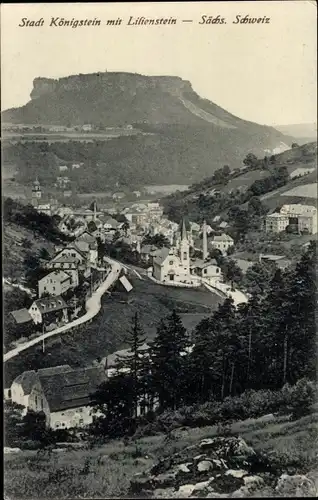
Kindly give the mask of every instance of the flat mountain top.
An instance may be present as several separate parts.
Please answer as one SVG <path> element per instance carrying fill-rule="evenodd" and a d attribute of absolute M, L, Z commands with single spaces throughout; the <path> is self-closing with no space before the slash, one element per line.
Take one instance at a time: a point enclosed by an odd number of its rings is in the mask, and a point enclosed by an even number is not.
<path fill-rule="evenodd" d="M 129 125 L 143 133 L 111 139 L 96 148 L 97 139 L 92 136 L 91 145 L 85 144 L 85 152 L 79 141 L 69 149 L 69 139 L 65 138 L 64 147 L 58 147 L 60 161 L 77 161 L 75 149 L 90 163 L 89 171 L 85 166 L 85 177 L 92 179 L 92 185 L 97 178 L 96 168 L 91 166 L 103 162 L 108 166 L 104 168 L 97 167 L 99 188 L 103 188 L 103 178 L 111 182 L 130 185 L 133 179 L 144 184 L 177 184 L 199 180 L 226 164 L 234 168 L 240 165 L 247 152 L 265 156 L 267 150 L 271 151 L 282 143 L 291 145 L 294 139 L 286 136 L 273 128 L 240 119 L 211 101 L 201 98 L 193 89 L 190 82 L 174 76 L 146 76 L 130 73 L 106 73 L 75 75 L 59 79 L 39 78 L 34 79 L 30 101 L 24 106 L 2 112 L 3 123 L 60 125 L 72 128 L 90 124 L 96 130 L 112 127 L 125 127 Z M 25 151 L 35 147 L 28 144 L 14 156 L 22 163 L 36 166 L 38 154 Z M 54 147 L 48 138 L 42 149 L 47 156 Z M 41 176 L 40 165 L 37 174 Z M 96 190 L 96 183 L 90 190 Z"/>

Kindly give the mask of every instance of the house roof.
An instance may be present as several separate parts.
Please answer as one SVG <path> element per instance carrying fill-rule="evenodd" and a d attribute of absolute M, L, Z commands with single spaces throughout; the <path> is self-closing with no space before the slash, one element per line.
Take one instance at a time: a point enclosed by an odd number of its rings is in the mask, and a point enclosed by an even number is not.
<path fill-rule="evenodd" d="M 263 259 L 275 261 L 287 258 L 283 255 L 267 254 L 260 254 L 260 259 Z"/>
<path fill-rule="evenodd" d="M 66 272 L 62 270 L 57 270 L 59 271 L 53 271 L 48 274 L 45 276 L 40 280 L 39 279 L 39 283 L 48 279 L 49 278 L 55 279 L 61 282 L 62 283 L 69 279 L 70 279 L 70 275 L 66 273 Z"/>
<path fill-rule="evenodd" d="M 119 280 L 122 284 L 127 292 L 131 291 L 133 288 L 133 287 L 126 277 L 124 276 L 123 276 L 119 278 Z"/>
<path fill-rule="evenodd" d="M 84 241 L 88 243 L 95 243 L 96 241 L 95 237 L 90 233 L 88 231 L 84 231 L 80 236 L 79 235 L 75 242 L 76 244 L 79 241 Z"/>
<path fill-rule="evenodd" d="M 50 261 L 50 265 L 52 263 L 76 263 L 76 265 L 79 261 L 80 260 L 75 257 L 67 256 L 62 256 L 55 258 Z"/>
<path fill-rule="evenodd" d="M 108 368 L 115 366 L 116 366 L 119 361 L 118 357 L 119 358 L 125 357 L 131 354 L 131 350 L 129 349 L 125 349 L 114 352 L 106 357 L 107 367 Z M 149 345 L 145 342 L 138 350 L 142 352 L 142 351 L 146 351 L 149 349 Z"/>
<path fill-rule="evenodd" d="M 198 268 L 202 269 L 211 266 L 209 265 L 218 266 L 216 260 L 214 259 L 212 259 L 206 262 L 201 259 L 196 259 L 192 261 L 191 262 L 190 267 L 193 268 Z"/>
<path fill-rule="evenodd" d="M 160 265 L 162 265 L 164 261 L 167 257 L 169 255 L 170 251 L 168 248 L 164 247 L 161 249 L 160 250 L 160 254 L 158 250 L 154 258 L 154 263 Z"/>
<path fill-rule="evenodd" d="M 70 250 L 74 249 L 76 251 L 85 259 L 86 257 L 84 253 L 82 252 L 80 248 L 79 249 L 75 243 L 74 243 L 67 245 L 67 246 L 60 250 L 52 260 L 56 261 L 58 257 L 62 252 L 66 250 Z"/>
<path fill-rule="evenodd" d="M 214 237 L 212 241 L 212 242 L 215 241 L 225 241 L 232 242 L 234 241 L 232 237 L 224 233 L 223 234 L 214 236 Z"/>
<path fill-rule="evenodd" d="M 26 323 L 33 320 L 26 308 L 22 308 L 24 309 L 15 310 L 10 313 L 13 317 L 17 324 L 21 324 Z"/>
<path fill-rule="evenodd" d="M 39 380 L 37 375 L 35 371 L 33 369 L 32 371 L 28 371 L 24 372 L 14 379 L 13 383 L 20 384 L 23 390 L 25 396 L 26 395 L 30 394 L 32 389 L 35 384 Z"/>
<path fill-rule="evenodd" d="M 225 221 L 224 221 L 220 223 L 219 227 L 224 228 L 228 226 L 228 223 Z"/>
<path fill-rule="evenodd" d="M 59 411 L 66 409 L 74 408 L 86 405 L 92 402 L 92 397 L 102 383 L 106 381 L 106 375 L 103 367 L 99 366 L 98 367 L 82 368 L 44 376 L 40 376 L 41 384 L 51 412 Z"/>
<path fill-rule="evenodd" d="M 157 248 L 152 245 L 148 245 L 146 244 L 141 247 L 140 253 L 143 254 L 149 254 L 151 252 L 158 250 Z"/>
<path fill-rule="evenodd" d="M 46 314 L 46 313 L 58 311 L 64 309 L 68 307 L 67 305 L 61 296 L 56 296 L 58 297 L 48 297 L 42 298 L 35 300 L 33 304 L 35 303 L 42 314 Z"/>

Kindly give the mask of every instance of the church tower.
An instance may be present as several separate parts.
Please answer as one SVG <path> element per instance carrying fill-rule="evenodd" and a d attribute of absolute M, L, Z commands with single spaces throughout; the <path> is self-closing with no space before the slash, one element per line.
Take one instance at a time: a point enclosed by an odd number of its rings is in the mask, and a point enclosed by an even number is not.
<path fill-rule="evenodd" d="M 182 221 L 181 235 L 180 246 L 180 258 L 181 264 L 186 272 L 189 274 L 190 270 L 189 268 L 190 266 L 189 244 L 184 218 Z"/>
<path fill-rule="evenodd" d="M 42 193 L 40 184 L 38 180 L 38 178 L 37 177 L 33 184 L 32 191 L 32 204 L 33 206 L 37 206 L 42 196 Z"/>

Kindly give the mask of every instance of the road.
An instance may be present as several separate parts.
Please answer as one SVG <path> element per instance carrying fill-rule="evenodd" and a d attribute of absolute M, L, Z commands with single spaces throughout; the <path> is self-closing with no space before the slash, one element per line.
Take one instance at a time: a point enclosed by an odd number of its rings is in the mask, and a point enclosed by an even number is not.
<path fill-rule="evenodd" d="M 31 340 L 4 354 L 4 362 L 17 356 L 21 352 L 42 341 L 53 336 L 64 333 L 75 327 L 76 327 L 90 320 L 97 315 L 101 308 L 101 298 L 103 295 L 117 279 L 120 273 L 122 267 L 119 263 L 107 258 L 107 261 L 112 264 L 112 269 L 106 279 L 86 302 L 86 313 L 81 317 L 65 325 L 50 332 L 43 334 L 38 337 Z"/>

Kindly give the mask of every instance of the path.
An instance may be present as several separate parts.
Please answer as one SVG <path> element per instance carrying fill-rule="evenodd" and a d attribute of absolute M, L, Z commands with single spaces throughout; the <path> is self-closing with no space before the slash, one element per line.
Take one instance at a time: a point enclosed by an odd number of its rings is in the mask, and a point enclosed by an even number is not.
<path fill-rule="evenodd" d="M 32 298 L 36 296 L 29 288 L 27 288 L 20 284 L 11 282 L 9 279 L 5 278 L 3 278 L 3 282 L 4 284 L 8 284 L 10 287 L 17 288 L 21 290 L 26 293 Z"/>
<path fill-rule="evenodd" d="M 112 269 L 106 279 L 86 302 L 86 314 L 62 327 L 56 329 L 41 335 L 38 337 L 27 342 L 4 354 L 4 361 L 6 361 L 13 358 L 26 349 L 46 339 L 59 334 L 64 333 L 75 327 L 76 327 L 90 320 L 97 315 L 101 307 L 101 297 L 116 280 L 120 274 L 121 266 L 120 264 L 109 259 L 107 259 L 112 265 Z"/>

